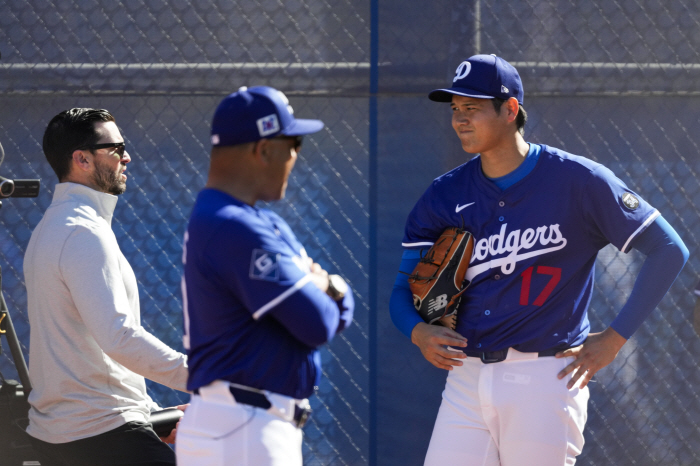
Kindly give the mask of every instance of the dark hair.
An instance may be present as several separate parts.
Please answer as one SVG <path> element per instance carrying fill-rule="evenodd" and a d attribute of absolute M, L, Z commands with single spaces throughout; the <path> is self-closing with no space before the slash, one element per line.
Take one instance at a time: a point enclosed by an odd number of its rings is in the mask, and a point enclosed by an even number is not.
<path fill-rule="evenodd" d="M 521 135 L 524 135 L 524 127 L 527 120 L 527 113 L 524 108 L 520 103 L 519 106 L 519 111 L 516 117 L 516 126 Z M 505 100 L 496 98 L 492 98 L 492 103 L 496 112 L 500 114 L 500 109 Z"/>
<path fill-rule="evenodd" d="M 115 121 L 114 117 L 105 109 L 74 108 L 62 112 L 55 116 L 49 123 L 43 137 L 43 150 L 47 160 L 61 182 L 69 175 L 73 151 L 96 144 L 101 136 L 95 130 L 95 123 Z"/>

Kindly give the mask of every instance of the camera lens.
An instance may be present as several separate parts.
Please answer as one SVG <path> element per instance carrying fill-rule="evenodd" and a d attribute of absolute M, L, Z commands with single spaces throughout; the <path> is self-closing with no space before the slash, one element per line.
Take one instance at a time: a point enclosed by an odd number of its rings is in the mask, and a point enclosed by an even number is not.
<path fill-rule="evenodd" d="M 14 190 L 14 181 L 10 180 L 0 176 L 0 197 L 9 197 L 13 194 Z"/>

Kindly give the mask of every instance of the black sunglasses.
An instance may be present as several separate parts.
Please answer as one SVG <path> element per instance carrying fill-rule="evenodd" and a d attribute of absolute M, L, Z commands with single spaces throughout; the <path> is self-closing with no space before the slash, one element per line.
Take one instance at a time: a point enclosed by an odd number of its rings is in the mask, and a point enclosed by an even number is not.
<path fill-rule="evenodd" d="M 125 152 L 125 142 L 120 142 L 118 143 L 105 143 L 92 145 L 84 147 L 77 150 L 88 150 L 92 151 L 100 149 L 112 148 L 116 148 L 115 152 L 121 157 L 123 157 Z"/>
<path fill-rule="evenodd" d="M 302 145 L 303 140 L 303 136 L 287 136 L 281 135 L 283 136 L 277 136 L 271 139 L 278 140 L 290 140 L 294 141 L 294 149 L 298 152 Z"/>

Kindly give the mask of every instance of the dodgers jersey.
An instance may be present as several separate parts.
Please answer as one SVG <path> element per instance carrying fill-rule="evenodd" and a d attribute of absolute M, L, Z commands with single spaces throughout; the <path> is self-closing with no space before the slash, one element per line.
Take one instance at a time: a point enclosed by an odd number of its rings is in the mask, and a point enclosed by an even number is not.
<path fill-rule="evenodd" d="M 405 248 L 429 248 L 446 227 L 463 226 L 474 235 L 474 248 L 466 278 L 472 283 L 463 295 L 458 314 L 457 331 L 468 339 L 470 350 L 496 351 L 512 347 L 525 353 L 579 345 L 586 339 L 590 328 L 587 312 L 593 289 L 595 259 L 599 250 L 610 243 L 623 252 L 629 252 L 631 242 L 659 216 L 658 212 L 631 190 L 607 168 L 591 160 L 542 145 L 538 162 L 529 174 L 503 191 L 483 175 L 479 156 L 436 179 L 419 200 L 408 217 L 403 242 Z"/>
<path fill-rule="evenodd" d="M 311 395 L 320 378 L 320 357 L 316 347 L 326 342 L 351 323 L 354 305 L 352 293 L 348 292 L 343 300 L 337 303 L 312 284 L 304 249 L 283 219 L 271 211 L 250 206 L 218 190 L 205 189 L 198 195 L 185 236 L 183 263 L 184 345 L 188 353 L 189 375 L 187 389 L 193 390 L 217 380 L 224 380 L 301 399 Z"/>

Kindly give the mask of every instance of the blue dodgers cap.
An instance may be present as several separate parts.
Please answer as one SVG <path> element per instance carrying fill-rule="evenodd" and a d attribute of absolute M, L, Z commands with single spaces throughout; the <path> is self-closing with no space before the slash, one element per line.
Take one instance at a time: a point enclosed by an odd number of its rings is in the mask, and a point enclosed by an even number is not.
<path fill-rule="evenodd" d="M 439 102 L 452 102 L 452 95 L 460 95 L 469 97 L 490 99 L 495 98 L 506 100 L 514 96 L 522 106 L 524 98 L 523 86 L 517 70 L 505 60 L 495 55 L 475 55 L 460 64 L 457 68 L 451 89 L 435 89 L 428 95 L 431 100 Z"/>
<path fill-rule="evenodd" d="M 325 126 L 321 120 L 303 119 L 294 119 L 293 110 L 287 98 L 282 92 L 268 86 L 256 86 L 250 88 L 242 87 L 236 92 L 229 95 L 222 100 L 216 110 L 213 119 L 211 133 L 211 143 L 215 146 L 228 146 L 252 142 L 281 135 L 292 136 L 299 136 L 318 132 Z"/>

